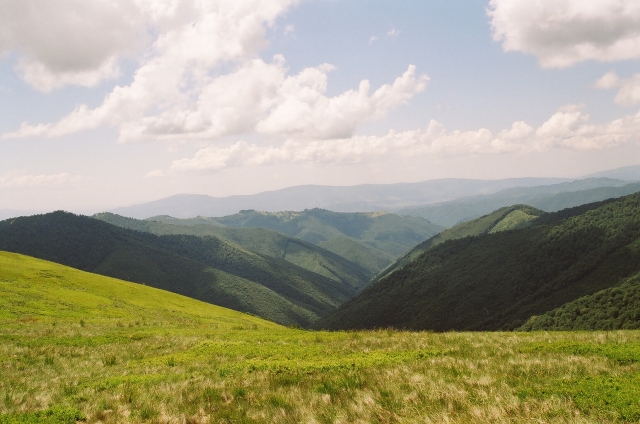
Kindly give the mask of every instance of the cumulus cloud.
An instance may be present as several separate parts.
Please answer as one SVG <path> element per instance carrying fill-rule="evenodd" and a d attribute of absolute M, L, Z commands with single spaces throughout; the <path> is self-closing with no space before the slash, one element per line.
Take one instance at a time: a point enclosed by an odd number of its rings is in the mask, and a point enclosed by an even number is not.
<path fill-rule="evenodd" d="M 597 80 L 594 85 L 596 88 L 603 89 L 611 89 L 618 88 L 619 90 L 614 100 L 618 104 L 625 106 L 631 106 L 640 103 L 640 72 L 628 78 L 624 79 L 619 77 L 614 71 L 610 71 Z"/>
<path fill-rule="evenodd" d="M 116 57 L 131 53 L 142 47 L 137 43 L 144 42 L 145 27 L 144 12 L 135 2 L 127 0 L 62 0 L 54 2 L 36 0 L 0 1 L 0 52 L 14 51 L 19 55 L 18 70 L 27 83 L 42 91 L 47 91 L 68 84 L 94 86 L 103 79 L 117 76 L 118 72 Z"/>
<path fill-rule="evenodd" d="M 353 164 L 393 158 L 413 158 L 434 155 L 455 155 L 538 152 L 554 149 L 589 150 L 608 148 L 635 141 L 640 130 L 640 113 L 599 125 L 589 124 L 589 116 L 581 111 L 582 105 L 570 105 L 560 109 L 536 129 L 525 122 L 516 122 L 509 128 L 495 134 L 484 128 L 473 131 L 449 131 L 441 124 L 432 120 L 426 129 L 400 132 L 390 131 L 386 136 L 356 136 L 347 138 L 309 141 L 290 139 L 278 146 L 263 146 L 239 141 L 229 146 L 211 146 L 201 149 L 193 157 L 173 161 L 171 171 L 182 172 L 214 171 L 232 167 L 292 163 Z"/>
<path fill-rule="evenodd" d="M 45 174 L 35 175 L 29 175 L 17 173 L 8 173 L 10 174 L 0 175 L 0 189 L 5 190 L 43 189 L 52 189 L 66 187 L 71 184 L 75 184 L 84 181 L 83 177 L 76 175 L 71 175 L 67 173 L 53 174 L 49 175 Z"/>
<path fill-rule="evenodd" d="M 359 124 L 368 120 L 383 118 L 388 111 L 408 102 L 414 95 L 424 90 L 429 79 L 426 75 L 416 76 L 415 66 L 409 66 L 408 70 L 391 84 L 383 85 L 374 92 L 370 94 L 370 83 L 366 79 L 360 82 L 358 90 L 350 90 L 331 98 L 324 96 L 327 86 L 326 73 L 333 69 L 329 64 L 318 68 L 305 70 L 295 76 L 287 78 L 277 88 L 276 95 L 271 102 L 273 106 L 266 117 L 257 123 L 256 130 L 261 133 L 294 135 L 304 138 L 338 138 L 350 136 Z"/>
<path fill-rule="evenodd" d="M 636 0 L 617 0 L 601 1 L 567 0 L 544 1 L 534 0 L 491 0 L 487 10 L 491 23 L 494 40 L 501 42 L 505 51 L 519 51 L 536 56 L 544 68 L 563 68 L 585 60 L 614 61 L 640 58 L 640 3 Z"/>
<path fill-rule="evenodd" d="M 190 102 L 188 93 L 181 92 L 178 85 L 167 85 L 151 70 L 144 76 L 138 70 L 134 83 L 128 87 L 116 87 L 100 107 L 93 109 L 81 106 L 55 124 L 23 125 L 17 131 L 5 134 L 4 138 L 31 137 L 35 136 L 54 137 L 102 126 L 118 126 L 120 130 L 119 142 L 147 140 L 213 140 L 224 136 L 252 132 L 308 138 L 349 137 L 362 122 L 383 118 L 390 110 L 408 102 L 413 96 L 426 88 L 429 78 L 425 75 L 417 75 L 414 65 L 392 83 L 381 86 L 372 93 L 369 81 L 363 80 L 357 90 L 350 90 L 334 97 L 326 97 L 327 74 L 335 68 L 328 64 L 306 69 L 295 75 L 289 75 L 282 56 L 276 56 L 271 64 L 258 59 L 247 61 L 233 72 L 213 78 L 190 93 L 196 100 Z M 158 109 L 168 99 L 176 99 L 164 106 L 159 114 L 145 115 L 148 109 Z"/>
<path fill-rule="evenodd" d="M 139 30 L 140 21 L 150 27 L 154 35 L 129 86 L 116 86 L 99 107 L 80 106 L 56 123 L 34 124 L 23 123 L 18 130 L 4 134 L 2 138 L 55 137 L 101 127 L 118 127 L 120 142 L 148 140 L 213 140 L 224 136 L 254 132 L 311 139 L 348 138 L 362 122 L 382 118 L 392 109 L 404 104 L 427 86 L 427 75 L 417 75 L 414 65 L 393 82 L 372 91 L 368 81 L 363 80 L 357 88 L 332 97 L 327 97 L 327 75 L 334 67 L 328 64 L 308 68 L 290 76 L 283 57 L 278 55 L 269 63 L 257 58 L 257 52 L 265 43 L 265 30 L 297 0 L 221 0 L 214 2 L 179 0 L 161 3 L 150 0 L 86 0 L 86 5 L 78 0 L 65 0 L 80 20 L 90 13 L 104 12 L 107 18 L 114 14 L 135 9 L 130 20 L 110 27 L 105 41 L 84 61 L 78 58 L 75 66 L 58 64 L 43 54 L 24 54 L 18 66 L 26 79 L 35 86 L 48 89 L 67 83 L 91 85 L 118 72 L 116 56 L 131 46 L 123 41 Z M 38 43 L 44 43 L 35 32 L 21 38 L 10 34 L 23 34 L 16 27 L 2 36 L 5 48 L 20 44 L 6 40 L 35 38 Z M 82 28 L 70 26 L 75 38 L 82 38 Z M 293 26 L 288 26 L 284 32 L 294 31 Z M 69 51 L 80 56 L 71 45 Z M 90 45 L 95 42 L 90 38 L 85 42 Z M 54 57 L 65 54 L 59 50 Z M 220 69 L 232 69 L 224 74 Z M 124 37 L 116 37 L 122 31 Z"/>

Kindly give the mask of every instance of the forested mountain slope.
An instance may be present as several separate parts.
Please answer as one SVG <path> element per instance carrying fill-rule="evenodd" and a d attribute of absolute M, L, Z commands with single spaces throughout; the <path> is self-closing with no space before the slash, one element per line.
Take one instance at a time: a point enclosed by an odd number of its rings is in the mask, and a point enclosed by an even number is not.
<path fill-rule="evenodd" d="M 429 250 L 407 265 L 371 285 L 359 295 L 317 323 L 317 327 L 334 329 L 343 328 L 358 328 L 393 327 L 442 331 L 451 330 L 492 330 L 517 328 L 534 315 L 539 315 L 587 295 L 621 284 L 625 279 L 640 271 L 640 193 L 622 198 L 546 214 L 532 221 L 527 228 L 447 241 Z"/>
<path fill-rule="evenodd" d="M 448 240 L 453 240 L 471 236 L 476 236 L 514 229 L 522 227 L 526 225 L 536 218 L 544 214 L 544 212 L 526 205 L 516 205 L 508 207 L 502 208 L 482 217 L 459 224 L 453 228 L 447 229 L 442 232 L 419 244 L 377 275 L 375 281 L 395 271 L 416 259 L 422 254 L 428 250 Z"/>
<path fill-rule="evenodd" d="M 192 225 L 180 225 L 150 220 L 140 220 L 124 217 L 110 213 L 100 213 L 92 217 L 120 227 L 161 235 L 190 235 L 202 237 L 211 236 L 220 238 L 250 251 L 275 258 L 282 259 L 333 280 L 341 282 L 350 286 L 355 290 L 359 290 L 367 284 L 378 269 L 367 269 L 334 253 L 307 242 L 284 235 L 272 230 L 257 228 L 235 228 L 199 223 Z"/>
<path fill-rule="evenodd" d="M 636 274 L 618 286 L 602 290 L 594 294 L 585 296 L 538 316 L 532 316 L 519 330 L 529 331 L 536 330 L 551 330 L 555 331 L 578 330 L 590 330 L 640 329 L 640 274 Z"/>
<path fill-rule="evenodd" d="M 244 312 L 249 312 L 280 323 L 307 326 L 351 297 L 356 290 L 348 284 L 333 280 L 294 265 L 286 261 L 247 251 L 214 237 L 199 237 L 184 235 L 161 236 L 124 229 L 92 218 L 61 212 L 12 219 L 0 222 L 0 250 L 10 251 L 53 261 L 87 271 L 145 284 Z"/>
<path fill-rule="evenodd" d="M 377 273 L 409 249 L 445 229 L 422 218 L 396 215 L 382 212 L 372 213 L 341 213 L 320 209 L 313 209 L 300 212 L 261 212 L 253 210 L 246 210 L 234 215 L 214 218 L 198 218 L 181 220 L 169 217 L 152 217 L 151 220 L 181 225 L 190 225 L 208 223 L 212 225 L 221 225 L 238 228 L 265 228 L 306 241 L 324 248 Z"/>

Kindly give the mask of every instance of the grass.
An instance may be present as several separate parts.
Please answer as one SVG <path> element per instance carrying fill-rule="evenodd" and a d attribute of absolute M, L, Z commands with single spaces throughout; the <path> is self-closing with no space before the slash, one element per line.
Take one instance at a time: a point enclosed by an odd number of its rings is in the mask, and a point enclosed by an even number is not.
<path fill-rule="evenodd" d="M 75 423 L 78 419 L 91 423 L 263 423 L 524 422 L 635 422 L 640 421 L 640 331 L 595 332 L 467 333 L 405 332 L 391 329 L 351 332 L 313 332 L 283 327 L 259 319 L 150 288 L 93 275 L 22 256 L 0 253 L 0 310 L 5 311 L 0 326 L 0 423 Z M 17 305 L 20 293 L 33 295 L 38 280 L 42 282 L 40 297 Z M 27 278 L 39 269 L 60 276 L 55 281 L 48 278 Z"/>

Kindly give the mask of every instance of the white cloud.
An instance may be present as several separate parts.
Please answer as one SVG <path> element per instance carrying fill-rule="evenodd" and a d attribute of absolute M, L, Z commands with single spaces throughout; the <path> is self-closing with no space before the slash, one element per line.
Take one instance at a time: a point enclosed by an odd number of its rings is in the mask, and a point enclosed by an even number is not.
<path fill-rule="evenodd" d="M 429 80 L 426 75 L 415 77 L 415 66 L 410 66 L 407 71 L 392 84 L 383 85 L 370 95 L 370 82 L 366 80 L 361 81 L 358 90 L 350 90 L 330 99 L 324 95 L 327 87 L 326 73 L 333 68 L 327 65 L 319 68 L 303 70 L 299 75 L 286 78 L 279 87 L 271 109 L 266 117 L 258 122 L 256 129 L 259 133 L 294 135 L 300 138 L 341 138 L 351 136 L 358 125 L 368 120 L 381 119 L 388 111 L 408 102 L 414 95 L 424 90 Z"/>
<path fill-rule="evenodd" d="M 161 177 L 166 175 L 165 171 L 161 169 L 156 169 L 147 173 L 144 177 L 144 178 L 148 178 Z"/>
<path fill-rule="evenodd" d="M 142 9 L 132 0 L 61 0 L 53 2 L 34 0 L 0 1 L 0 52 L 15 51 L 20 57 L 17 68 L 25 80 L 39 90 L 46 91 L 68 84 L 91 86 L 106 78 L 112 78 L 118 74 L 116 58 L 121 55 L 132 53 L 141 47 L 138 40 L 144 41 L 145 28 Z"/>
<path fill-rule="evenodd" d="M 614 61 L 640 58 L 640 3 L 636 0 L 609 0 L 605 1 L 567 0 L 542 1 L 537 0 L 490 0 L 487 12 L 491 20 L 494 39 L 501 42 L 505 51 L 519 51 L 536 56 L 544 68 L 563 68 L 585 60 Z"/>
<path fill-rule="evenodd" d="M 43 189 L 47 189 L 64 188 L 83 181 L 83 177 L 66 173 L 48 175 L 44 174 L 36 175 L 29 175 L 18 173 L 9 173 L 4 175 L 0 175 L 0 189 L 5 190 Z"/>
<path fill-rule="evenodd" d="M 594 83 L 594 87 L 600 89 L 610 89 L 618 87 L 620 82 L 620 79 L 614 71 L 609 71 L 600 78 Z"/>
<path fill-rule="evenodd" d="M 350 164 L 388 160 L 392 158 L 411 158 L 431 156 L 540 152 L 555 149 L 586 150 L 597 150 L 637 141 L 640 130 L 640 113 L 600 125 L 589 124 L 589 115 L 582 113 L 580 105 L 570 105 L 560 109 L 544 123 L 536 129 L 521 121 L 495 135 L 487 129 L 482 128 L 475 131 L 449 131 L 433 119 L 425 130 L 398 132 L 391 131 L 385 136 L 357 136 L 339 139 L 304 141 L 290 139 L 279 146 L 262 146 L 239 141 L 229 147 L 209 146 L 198 151 L 194 157 L 177 160 L 172 163 L 171 170 L 177 172 L 215 171 L 231 167 L 267 165 L 271 164 L 298 163 Z"/>
<path fill-rule="evenodd" d="M 23 79 L 29 84 L 38 90 L 45 92 L 67 85 L 77 85 L 89 87 L 95 86 L 103 80 L 115 78 L 120 74 L 115 57 L 110 57 L 98 69 L 94 70 L 63 71 L 53 72 L 46 65 L 39 61 L 29 58 L 24 58 L 19 61 L 17 68 L 22 74 Z"/>
<path fill-rule="evenodd" d="M 286 26 L 284 30 L 284 35 L 287 35 L 294 34 L 295 30 L 295 26 L 292 24 L 290 24 Z"/>
<path fill-rule="evenodd" d="M 396 29 L 392 29 L 387 32 L 387 36 L 394 37 L 395 37 L 399 36 L 400 32 L 401 31 Z"/>
<path fill-rule="evenodd" d="M 138 71 L 134 83 L 128 87 L 116 87 L 100 107 L 92 110 L 83 105 L 55 124 L 23 125 L 15 132 L 4 134 L 4 138 L 31 137 L 35 136 L 54 137 L 107 125 L 120 127 L 120 142 L 147 140 L 211 140 L 229 135 L 253 132 L 309 138 L 349 137 L 362 122 L 383 118 L 390 110 L 408 102 L 413 96 L 426 88 L 429 78 L 425 75 L 416 76 L 415 66 L 409 66 L 408 70 L 391 84 L 384 85 L 370 94 L 370 83 L 364 79 L 357 90 L 351 90 L 330 98 L 325 95 L 327 87 L 327 73 L 334 69 L 332 65 L 325 64 L 315 68 L 306 68 L 296 75 L 288 75 L 283 56 L 276 56 L 270 65 L 259 59 L 247 61 L 232 73 L 212 78 L 187 94 L 179 90 L 179 85 L 167 85 L 160 79 L 167 74 L 155 73 L 151 65 Z M 161 109 L 160 113 L 153 115 L 144 114 L 149 109 Z M 189 94 L 196 100 L 190 101 Z"/>
<path fill-rule="evenodd" d="M 618 104 L 625 106 L 631 106 L 640 103 L 640 73 L 635 74 L 629 78 L 623 79 L 618 76 L 614 71 L 610 71 L 597 80 L 594 85 L 596 88 L 605 89 L 611 89 L 618 88 L 619 90 L 614 100 Z"/>
<path fill-rule="evenodd" d="M 392 84 L 384 85 L 370 94 L 370 82 L 363 80 L 357 90 L 350 90 L 333 97 L 326 97 L 327 75 L 334 67 L 327 64 L 305 69 L 295 75 L 289 75 L 282 56 L 275 56 L 271 64 L 258 59 L 256 53 L 265 43 L 265 29 L 298 0 L 222 0 L 215 2 L 204 2 L 197 0 L 176 0 L 160 4 L 151 0 L 120 0 L 104 5 L 107 0 L 89 0 L 83 9 L 76 0 L 64 0 L 79 10 L 93 12 L 135 6 L 136 16 L 158 33 L 144 55 L 130 85 L 116 87 L 105 98 L 101 106 L 91 109 L 82 104 L 55 124 L 24 124 L 16 131 L 4 134 L 2 138 L 53 137 L 103 127 L 118 127 L 120 142 L 147 140 L 211 140 L 230 135 L 254 132 L 314 139 L 349 137 L 362 122 L 382 118 L 392 109 L 404 104 L 427 86 L 427 75 L 416 75 L 413 65 Z M 102 78 L 119 72 L 114 57 L 129 46 L 116 36 L 95 53 L 95 58 L 70 69 L 56 69 L 51 63 L 24 55 L 23 77 L 39 88 L 48 89 L 67 83 L 93 85 Z M 69 31 L 79 31 L 74 37 L 82 38 L 82 30 L 72 26 Z M 222 65 L 233 70 L 221 76 Z M 108 28 L 116 34 L 121 28 L 115 25 Z M 136 22 L 127 24 L 127 28 L 137 28 Z M 293 31 L 293 26 L 288 26 L 284 32 Z M 78 16 L 84 19 L 89 12 Z"/>
<path fill-rule="evenodd" d="M 369 44 L 371 44 L 377 40 L 378 38 L 377 36 L 373 35 L 369 38 Z"/>

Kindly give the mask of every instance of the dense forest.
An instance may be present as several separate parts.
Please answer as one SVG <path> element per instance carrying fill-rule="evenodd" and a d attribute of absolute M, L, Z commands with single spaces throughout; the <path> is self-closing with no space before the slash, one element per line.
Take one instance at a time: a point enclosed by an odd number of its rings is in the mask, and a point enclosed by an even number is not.
<path fill-rule="evenodd" d="M 146 220 L 188 226 L 202 224 L 239 228 L 258 228 L 269 229 L 319 246 L 376 273 L 388 265 L 417 244 L 439 233 L 445 228 L 421 218 L 382 212 L 368 213 L 340 213 L 316 208 L 299 212 L 286 211 L 282 212 L 264 212 L 252 210 L 244 210 L 237 214 L 214 218 L 201 217 L 188 219 L 179 219 L 163 216 L 152 217 Z"/>
<path fill-rule="evenodd" d="M 599 330 L 640 329 L 640 274 L 636 274 L 619 286 L 603 290 L 591 295 L 585 296 L 539 316 L 532 316 L 519 330 L 529 331 L 536 330 L 552 330 L 556 331 L 575 330 Z"/>
<path fill-rule="evenodd" d="M 525 205 L 515 205 L 513 206 L 501 208 L 485 216 L 468 221 L 449 229 L 447 229 L 417 245 L 391 265 L 386 268 L 376 276 L 375 281 L 399 269 L 418 258 L 422 254 L 432 248 L 446 241 L 515 229 L 525 226 L 534 219 L 544 214 L 544 212 L 535 208 Z"/>
<path fill-rule="evenodd" d="M 346 259 L 334 253 L 305 241 L 281 234 L 275 231 L 261 228 L 239 228 L 225 227 L 213 224 L 206 224 L 198 222 L 191 225 L 183 225 L 153 220 L 141 220 L 124 217 L 110 213 L 100 213 L 92 217 L 120 227 L 161 235 L 186 235 L 202 237 L 215 237 L 246 250 L 279 259 L 283 259 L 291 263 L 328 278 L 348 284 L 357 290 L 365 286 L 380 268 L 367 268 Z M 192 220 L 175 220 L 181 222 Z"/>
<path fill-rule="evenodd" d="M 330 329 L 392 327 L 441 331 L 452 330 L 507 330 L 519 328 L 532 316 L 542 314 L 587 295 L 616 286 L 640 270 L 640 193 L 619 199 L 600 202 L 546 214 L 532 220 L 523 228 L 446 241 L 428 250 L 407 265 L 372 284 L 359 295 L 320 321 L 316 327 Z"/>

